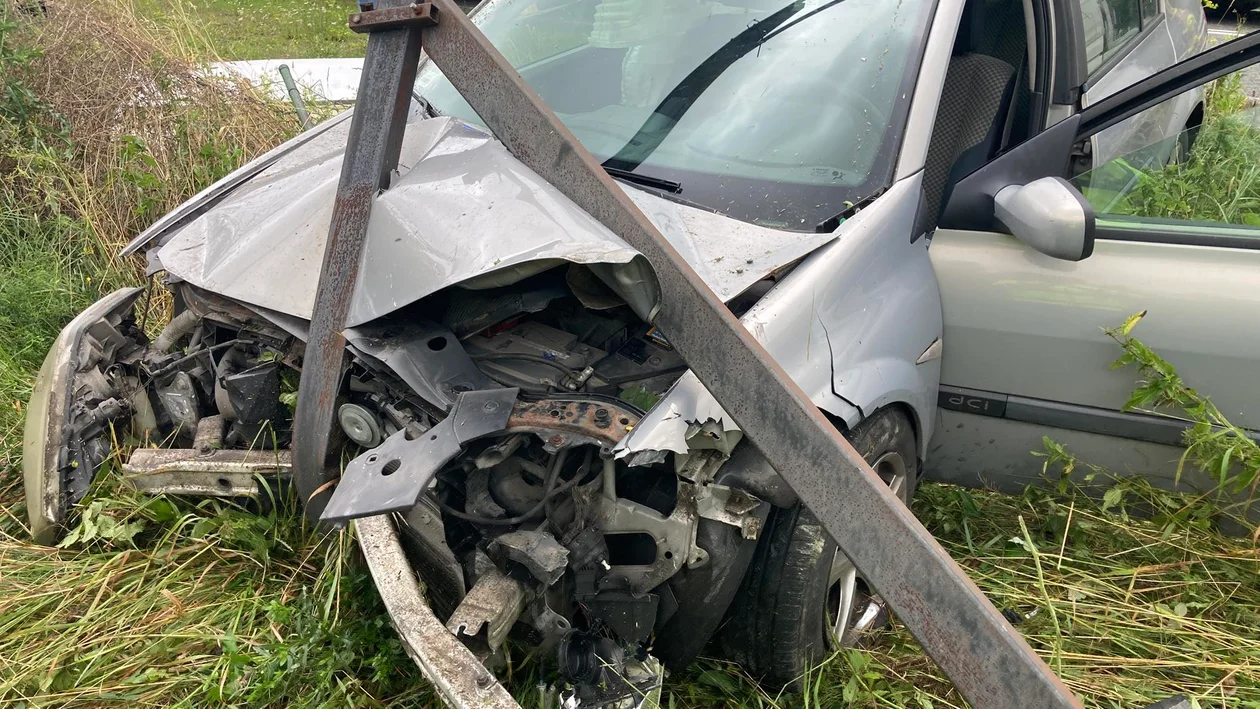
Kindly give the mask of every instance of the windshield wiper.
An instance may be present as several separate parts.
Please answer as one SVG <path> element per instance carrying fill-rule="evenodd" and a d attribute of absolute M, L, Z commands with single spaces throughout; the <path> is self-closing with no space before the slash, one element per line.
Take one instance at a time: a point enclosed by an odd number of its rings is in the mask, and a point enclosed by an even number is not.
<path fill-rule="evenodd" d="M 615 167 L 604 165 L 604 170 L 612 177 L 634 184 L 656 189 L 674 194 L 682 193 L 682 185 L 678 182 L 637 173 Z"/>
<path fill-rule="evenodd" d="M 440 117 L 442 114 L 422 95 L 413 89 L 412 94 L 413 99 L 420 104 L 427 118 L 433 118 Z"/>
<path fill-rule="evenodd" d="M 784 25 L 791 26 L 790 20 L 804 8 L 805 0 L 795 0 L 779 10 L 749 26 L 704 60 L 667 94 L 637 132 L 618 152 L 605 163 L 624 170 L 632 170 L 644 162 L 659 147 L 685 114 L 721 75 L 743 57 L 766 41 L 767 37 Z M 828 7 L 844 0 L 833 0 L 822 7 Z M 817 13 L 812 11 L 806 17 Z"/>

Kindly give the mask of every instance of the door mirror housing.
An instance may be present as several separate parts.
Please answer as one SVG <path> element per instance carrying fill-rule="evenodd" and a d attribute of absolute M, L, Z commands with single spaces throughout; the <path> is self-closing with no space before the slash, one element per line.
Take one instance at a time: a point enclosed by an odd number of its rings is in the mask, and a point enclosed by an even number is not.
<path fill-rule="evenodd" d="M 1040 252 L 1055 258 L 1071 261 L 1081 261 L 1093 253 L 1095 234 L 1095 217 L 1092 207 L 1080 192 L 1065 179 L 1053 176 L 1040 178 L 1021 186 L 1013 185 L 1002 188 L 994 197 L 995 218 L 1016 238 Z"/>

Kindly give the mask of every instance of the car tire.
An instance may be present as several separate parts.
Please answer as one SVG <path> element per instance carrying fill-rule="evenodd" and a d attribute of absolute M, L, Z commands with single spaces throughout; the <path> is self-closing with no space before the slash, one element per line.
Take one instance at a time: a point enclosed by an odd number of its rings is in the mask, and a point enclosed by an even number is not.
<path fill-rule="evenodd" d="M 1178 165 L 1186 163 L 1188 160 L 1198 135 L 1199 129 L 1199 125 L 1185 125 L 1182 130 L 1178 133 L 1177 140 L 1169 160 L 1169 165 Z"/>
<path fill-rule="evenodd" d="M 765 684 L 794 687 L 810 663 L 820 660 L 834 647 L 854 644 L 859 634 L 844 631 L 835 639 L 833 622 L 844 599 L 837 599 L 834 570 L 844 555 L 837 555 L 837 546 L 810 511 L 799 503 L 790 508 L 772 511 L 739 594 L 732 604 L 720 642 L 723 653 Z M 895 486 L 903 501 L 909 501 L 918 477 L 915 431 L 909 418 L 900 408 L 886 408 L 867 418 L 846 435 L 857 450 L 887 480 L 890 472 L 903 476 Z M 848 613 L 844 616 L 847 624 L 859 610 L 851 595 Z M 855 590 L 864 585 L 860 579 L 854 579 Z M 900 459 L 902 466 L 889 464 L 892 458 Z M 867 593 L 867 601 L 876 600 Z"/>

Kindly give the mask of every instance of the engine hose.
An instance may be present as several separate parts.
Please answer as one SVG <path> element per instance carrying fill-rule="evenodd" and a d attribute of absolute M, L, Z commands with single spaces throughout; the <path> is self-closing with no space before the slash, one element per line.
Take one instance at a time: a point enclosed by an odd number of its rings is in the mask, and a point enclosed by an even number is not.
<path fill-rule="evenodd" d="M 156 351 L 164 354 L 170 352 L 182 337 L 191 333 L 199 321 L 199 316 L 191 310 L 185 310 L 174 317 L 162 330 L 154 342 L 153 347 Z"/>
<path fill-rule="evenodd" d="M 179 368 L 182 364 L 195 359 L 206 353 L 212 353 L 235 345 L 244 341 L 238 338 L 195 351 L 179 358 L 159 369 L 150 372 L 148 381 L 152 381 Z"/>

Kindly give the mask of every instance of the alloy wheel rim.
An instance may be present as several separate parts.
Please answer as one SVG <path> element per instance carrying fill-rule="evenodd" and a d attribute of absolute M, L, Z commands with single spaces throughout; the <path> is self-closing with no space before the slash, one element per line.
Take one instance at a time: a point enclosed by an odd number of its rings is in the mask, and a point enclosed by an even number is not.
<path fill-rule="evenodd" d="M 827 641 L 833 649 L 844 645 L 845 635 L 851 631 L 861 632 L 867 630 L 881 616 L 872 606 L 880 602 L 878 598 L 870 593 L 847 556 L 837 549 L 833 558 L 828 582 L 827 601 Z M 907 503 L 907 488 L 908 470 L 905 459 L 897 452 L 888 452 L 876 459 L 871 466 L 903 503 Z"/>

